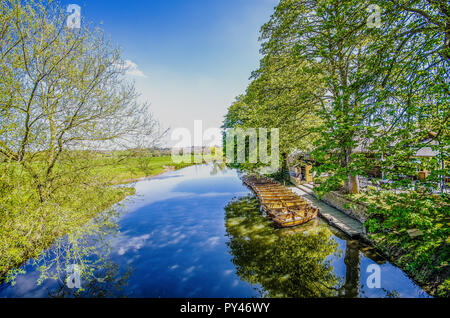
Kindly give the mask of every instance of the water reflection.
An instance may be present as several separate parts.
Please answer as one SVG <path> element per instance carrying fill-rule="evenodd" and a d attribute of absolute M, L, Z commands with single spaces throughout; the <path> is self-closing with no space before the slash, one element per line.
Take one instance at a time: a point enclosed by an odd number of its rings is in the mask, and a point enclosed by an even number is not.
<path fill-rule="evenodd" d="M 398 269 L 388 263 L 372 248 L 359 241 L 349 239 L 342 233 L 330 227 L 318 218 L 304 225 L 289 229 L 276 229 L 261 210 L 259 202 L 252 194 L 232 201 L 225 208 L 226 228 L 229 239 L 227 243 L 239 276 L 243 280 L 257 286 L 260 295 L 264 297 L 397 297 L 424 297 L 428 296 Z M 366 270 L 370 264 L 379 264 L 383 280 L 381 288 L 368 288 L 365 283 L 369 274 Z"/>
<path fill-rule="evenodd" d="M 213 161 L 211 164 L 211 170 L 210 175 L 213 176 L 217 175 L 219 171 L 224 172 L 227 167 L 227 165 L 225 161 Z"/>
<path fill-rule="evenodd" d="M 128 285 L 128 280 L 132 272 L 132 268 L 123 273 L 117 264 L 112 263 L 110 260 L 105 260 L 102 266 L 102 270 L 95 273 L 100 274 L 101 278 L 91 276 L 89 280 L 84 282 L 82 289 L 69 288 L 65 283 L 60 282 L 54 287 L 49 290 L 48 297 L 53 298 L 99 298 L 122 297 L 126 297 L 125 287 Z"/>
<path fill-rule="evenodd" d="M 341 284 L 340 278 L 335 275 L 328 256 L 335 254 L 338 258 L 340 253 L 337 243 L 332 239 L 332 234 L 329 229 L 311 224 L 307 227 L 297 228 L 297 230 L 277 230 L 272 227 L 268 220 L 262 217 L 257 199 L 252 196 L 248 196 L 232 202 L 226 206 L 226 226 L 229 238 L 228 244 L 238 274 L 242 279 L 254 284 L 261 284 L 261 296 L 274 297 L 327 297 L 336 296 Z"/>
<path fill-rule="evenodd" d="M 346 245 L 346 250 L 344 260 L 346 267 L 346 271 L 345 282 L 343 287 L 345 291 L 345 297 L 354 298 L 359 296 L 360 275 L 360 271 L 361 255 L 356 241 L 348 241 Z"/>
<path fill-rule="evenodd" d="M 0 297 L 256 297 L 260 296 L 287 297 L 414 297 L 427 296 L 399 269 L 385 261 L 372 249 L 356 241 L 350 241 L 339 232 L 318 219 L 299 227 L 281 230 L 273 228 L 269 220 L 263 216 L 258 202 L 240 180 L 238 171 L 217 164 L 194 166 L 136 183 L 136 194 L 123 202 L 124 210 L 114 210 L 100 217 L 82 232 L 61 241 L 50 249 L 39 260 L 31 260 L 21 267 L 26 273 L 17 277 L 16 285 L 0 284 Z M 70 289 L 65 284 L 67 264 L 77 264 L 83 268 L 82 289 Z M 371 289 L 366 287 L 367 267 L 373 264 L 380 264 L 382 277 L 382 289 Z"/>
<path fill-rule="evenodd" d="M 91 222 L 84 227 L 56 241 L 50 249 L 43 251 L 38 258 L 29 260 L 23 267 L 10 271 L 6 279 L 7 283 L 0 285 L 0 292 L 4 289 L 4 296 L 37 297 L 110 297 L 114 295 L 119 296 L 133 269 L 121 270 L 117 264 L 113 263 L 109 257 L 112 242 L 118 232 L 118 217 L 121 206 L 117 205 L 101 213 Z M 81 288 L 70 288 L 66 281 L 74 273 L 67 270 L 76 266 L 77 276 Z"/>

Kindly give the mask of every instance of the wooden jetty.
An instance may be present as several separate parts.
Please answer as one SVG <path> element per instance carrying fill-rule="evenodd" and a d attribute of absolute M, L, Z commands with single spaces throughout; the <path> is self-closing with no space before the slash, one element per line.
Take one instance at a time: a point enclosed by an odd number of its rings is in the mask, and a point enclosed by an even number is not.
<path fill-rule="evenodd" d="M 313 190 L 313 186 L 309 184 L 303 184 L 291 188 L 291 191 L 320 208 L 319 212 L 319 216 L 328 221 L 329 224 L 336 228 L 340 230 L 352 238 L 365 237 L 365 230 L 363 224 L 359 221 L 353 218 L 322 201 L 318 199 Z"/>
<path fill-rule="evenodd" d="M 264 210 L 272 219 L 277 226 L 282 227 L 291 227 L 303 224 L 318 216 L 319 209 L 311 204 L 301 197 L 294 193 L 288 188 L 266 177 L 244 176 L 242 181 L 255 192 Z"/>

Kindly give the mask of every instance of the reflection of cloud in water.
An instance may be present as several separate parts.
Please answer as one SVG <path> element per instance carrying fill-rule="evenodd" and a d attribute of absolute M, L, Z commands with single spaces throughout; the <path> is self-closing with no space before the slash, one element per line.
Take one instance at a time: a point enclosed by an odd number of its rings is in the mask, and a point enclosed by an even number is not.
<path fill-rule="evenodd" d="M 225 276 L 227 276 L 233 273 L 233 270 L 225 270 L 224 273 Z"/>
<path fill-rule="evenodd" d="M 36 283 L 37 279 L 38 279 L 39 275 L 38 273 L 31 273 L 30 275 L 20 276 L 16 279 L 16 289 L 14 292 L 18 295 L 22 295 L 25 297 L 36 298 L 45 296 L 45 290 L 41 289 L 39 289 Z"/>
<path fill-rule="evenodd" d="M 174 178 L 179 178 L 184 176 L 182 174 L 178 174 L 176 175 L 162 175 L 154 177 L 148 180 L 162 180 Z"/>
<path fill-rule="evenodd" d="M 180 244 L 189 243 L 190 238 L 194 237 L 201 229 L 201 225 L 189 226 L 177 226 L 167 225 L 167 226 L 160 228 L 156 230 L 151 233 L 153 238 L 153 247 L 158 248 L 163 248 L 171 245 L 175 245 Z M 178 249 L 175 253 L 178 253 L 182 251 L 182 249 Z"/>
<path fill-rule="evenodd" d="M 162 248 L 171 245 L 175 245 L 179 243 L 187 237 L 185 234 L 182 234 L 165 243 L 159 244 L 158 243 L 157 248 Z"/>
<path fill-rule="evenodd" d="M 141 236 L 129 238 L 130 237 L 125 236 L 119 240 L 118 245 L 120 246 L 118 251 L 118 255 L 124 255 L 127 251 L 132 250 L 137 251 L 143 247 L 146 243 L 146 241 L 150 238 L 150 234 L 146 234 Z"/>
<path fill-rule="evenodd" d="M 165 189 L 163 188 L 158 190 L 154 190 L 153 193 L 137 193 L 134 197 L 133 195 L 134 200 L 133 205 L 131 210 L 137 210 L 142 207 L 155 203 L 164 201 L 172 199 L 176 199 L 189 198 L 193 196 L 193 193 L 181 192 L 170 192 L 170 189 Z"/>
<path fill-rule="evenodd" d="M 212 197 L 227 196 L 231 196 L 229 197 L 236 196 L 242 196 L 248 194 L 248 192 L 233 192 L 235 193 L 227 192 L 208 192 L 206 193 L 198 194 L 192 193 L 193 197 L 194 195 L 197 197 Z"/>
<path fill-rule="evenodd" d="M 191 266 L 184 271 L 185 277 L 184 275 L 183 279 L 180 281 L 185 282 L 193 277 L 195 273 L 196 273 L 204 266 L 200 265 L 197 265 L 199 266 Z"/>
<path fill-rule="evenodd" d="M 204 242 L 203 242 L 199 244 L 203 247 L 209 248 L 212 248 L 218 245 L 220 240 L 220 237 L 216 236 L 210 238 Z"/>
<path fill-rule="evenodd" d="M 154 178 L 147 180 L 140 181 L 135 183 L 136 193 L 133 197 L 134 201 L 132 207 L 129 205 L 132 211 L 147 205 L 171 199 L 188 197 L 209 196 L 213 197 L 222 196 L 237 195 L 234 191 L 202 193 L 192 193 L 192 181 L 205 179 L 205 177 L 210 178 L 210 175 L 208 169 L 193 166 L 183 169 L 183 173 L 177 172 L 169 172 Z M 215 184 L 220 184 L 227 180 L 234 182 L 237 175 L 234 170 L 229 170 L 215 177 Z M 190 185 L 187 187 L 179 187 L 184 183 Z"/>

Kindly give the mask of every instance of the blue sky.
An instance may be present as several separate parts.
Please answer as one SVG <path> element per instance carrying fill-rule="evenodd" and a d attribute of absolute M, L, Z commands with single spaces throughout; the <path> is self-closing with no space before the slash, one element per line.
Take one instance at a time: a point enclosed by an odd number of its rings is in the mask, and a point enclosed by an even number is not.
<path fill-rule="evenodd" d="M 258 67 L 260 58 L 258 37 L 260 27 L 269 19 L 278 0 L 86 0 L 71 0 L 62 2 L 77 4 L 82 7 L 82 15 L 94 24 L 102 23 L 102 27 L 115 43 L 121 46 L 124 58 L 136 64 L 135 73 L 141 76 L 129 76 L 135 81 L 137 89 L 142 95 L 142 99 L 151 103 L 151 111 L 165 127 L 172 128 L 184 127 L 192 130 L 194 120 L 203 120 L 203 128 L 220 127 L 227 108 L 238 94 L 243 93 L 249 82 L 250 73 Z"/>

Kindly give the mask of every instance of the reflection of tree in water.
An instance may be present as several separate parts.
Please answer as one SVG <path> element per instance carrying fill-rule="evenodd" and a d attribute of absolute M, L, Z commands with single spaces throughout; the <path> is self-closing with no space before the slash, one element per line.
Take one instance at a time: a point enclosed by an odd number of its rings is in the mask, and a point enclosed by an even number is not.
<path fill-rule="evenodd" d="M 339 295 L 341 280 L 333 273 L 333 269 L 327 257 L 334 253 L 339 254 L 338 245 L 331 237 L 331 232 L 325 227 L 310 228 L 307 232 L 286 234 L 289 230 L 276 230 L 271 226 L 271 222 L 261 215 L 259 202 L 253 197 L 248 196 L 231 202 L 225 207 L 226 213 L 226 226 L 229 238 L 228 245 L 233 256 L 233 262 L 237 269 L 237 274 L 244 280 L 254 284 L 260 284 L 263 290 L 262 295 L 270 297 L 330 297 Z"/>
<path fill-rule="evenodd" d="M 345 291 L 345 297 L 354 298 L 359 297 L 360 283 L 360 269 L 361 255 L 357 241 L 347 241 L 344 262 L 346 266 L 346 275 L 345 282 L 343 287 Z"/>
<path fill-rule="evenodd" d="M 30 260 L 32 265 L 40 272 L 40 276 L 36 284 L 40 285 L 45 279 L 52 279 L 56 281 L 58 287 L 52 289 L 48 292 L 50 297 L 109 297 L 117 294 L 120 289 L 125 286 L 131 271 L 130 269 L 123 273 L 121 273 L 117 265 L 112 263 L 109 257 L 111 240 L 117 233 L 117 217 L 119 213 L 116 206 L 97 215 L 95 219 L 81 229 L 75 230 L 64 237 L 56 241 L 54 245 L 49 249 L 43 252 L 39 258 Z M 67 269 L 69 265 L 76 265 L 79 270 L 82 283 L 81 289 L 71 289 L 67 287 L 66 280 L 68 276 Z M 16 277 L 12 276 L 10 280 L 14 281 Z M 17 274 L 23 273 L 23 271 L 18 271 Z"/>
<path fill-rule="evenodd" d="M 212 168 L 210 172 L 210 175 L 215 176 L 220 171 L 224 171 L 226 168 L 226 163 L 223 161 L 218 161 L 214 160 L 212 163 Z"/>
<path fill-rule="evenodd" d="M 364 284 L 361 285 L 360 277 L 361 267 L 361 261 L 362 253 L 366 257 L 372 260 L 379 265 L 386 263 L 386 261 L 382 256 L 377 253 L 375 249 L 357 240 L 347 240 L 344 261 L 346 269 L 345 281 L 340 291 L 340 296 L 350 298 L 365 297 Z M 395 290 L 388 290 L 384 288 L 381 288 L 378 295 L 381 297 L 394 298 L 399 297 L 399 293 Z"/>
<path fill-rule="evenodd" d="M 57 287 L 49 291 L 49 297 L 57 298 L 80 297 L 100 298 L 121 297 L 126 297 L 121 292 L 128 283 L 128 279 L 131 273 L 131 270 L 126 271 L 125 273 L 121 273 L 118 265 L 108 260 L 104 260 L 102 267 L 96 271 L 96 274 L 102 278 L 96 278 L 92 274 L 88 281 L 83 283 L 82 289 L 69 289 L 66 284 L 59 282 Z"/>

